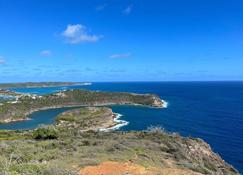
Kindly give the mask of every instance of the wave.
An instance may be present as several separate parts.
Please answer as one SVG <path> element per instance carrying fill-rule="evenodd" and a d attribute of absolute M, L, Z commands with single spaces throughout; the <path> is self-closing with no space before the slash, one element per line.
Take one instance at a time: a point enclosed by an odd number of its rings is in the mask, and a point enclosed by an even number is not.
<path fill-rule="evenodd" d="M 120 118 L 124 115 L 117 113 L 113 113 L 117 116 L 114 118 L 114 122 L 117 123 L 116 125 L 109 128 L 102 128 L 98 130 L 100 131 L 104 131 L 105 132 L 117 130 L 124 126 L 128 125 L 129 123 L 129 122 L 124 120 L 120 120 Z"/>
<path fill-rule="evenodd" d="M 84 83 L 82 83 L 79 85 L 85 86 L 92 85 L 92 83 L 88 82 Z"/>
<path fill-rule="evenodd" d="M 163 108 L 167 108 L 169 104 L 167 101 L 163 100 L 162 99 L 163 104 Z"/>

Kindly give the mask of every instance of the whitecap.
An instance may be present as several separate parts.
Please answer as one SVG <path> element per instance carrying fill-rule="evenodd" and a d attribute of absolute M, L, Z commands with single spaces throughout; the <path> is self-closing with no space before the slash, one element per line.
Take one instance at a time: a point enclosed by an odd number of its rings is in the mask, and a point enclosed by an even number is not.
<path fill-rule="evenodd" d="M 120 119 L 122 116 L 122 115 L 118 113 L 113 113 L 117 116 L 114 118 L 114 123 L 115 121 L 116 125 L 109 128 L 102 128 L 98 130 L 101 131 L 105 132 L 117 130 L 124 126 L 128 125 L 129 123 L 129 122 L 124 120 L 120 120 Z"/>
<path fill-rule="evenodd" d="M 162 99 L 163 104 L 163 108 L 167 108 L 169 104 L 167 101 L 163 100 Z"/>

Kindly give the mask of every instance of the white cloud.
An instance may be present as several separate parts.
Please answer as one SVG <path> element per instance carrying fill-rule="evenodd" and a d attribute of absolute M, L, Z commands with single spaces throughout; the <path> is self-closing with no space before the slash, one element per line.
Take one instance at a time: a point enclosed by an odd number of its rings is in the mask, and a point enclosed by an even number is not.
<path fill-rule="evenodd" d="M 129 15 L 131 13 L 133 6 L 131 5 L 127 6 L 123 11 L 123 12 L 125 15 Z"/>
<path fill-rule="evenodd" d="M 41 57 L 42 56 L 46 56 L 47 57 L 52 55 L 52 52 L 49 50 L 44 50 L 40 52 Z"/>
<path fill-rule="evenodd" d="M 114 54 L 109 57 L 111 58 L 127 58 L 131 56 L 131 53 L 125 53 L 123 54 Z"/>
<path fill-rule="evenodd" d="M 3 56 L 0 56 L 0 65 L 5 64 L 5 61 Z"/>
<path fill-rule="evenodd" d="M 84 25 L 78 24 L 73 25 L 69 24 L 66 29 L 62 34 L 66 39 L 68 43 L 75 44 L 81 43 L 84 42 L 95 42 L 99 41 L 102 37 L 103 36 L 97 35 L 92 35 L 88 33 L 86 27 Z"/>

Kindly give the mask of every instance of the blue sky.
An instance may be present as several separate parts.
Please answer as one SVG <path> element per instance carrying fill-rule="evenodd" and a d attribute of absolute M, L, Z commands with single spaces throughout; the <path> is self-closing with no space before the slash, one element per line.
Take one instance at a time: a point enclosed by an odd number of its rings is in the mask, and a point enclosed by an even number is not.
<path fill-rule="evenodd" d="M 204 80 L 243 80 L 243 0 L 238 0 L 107 0 L 92 0 L 88 1 L 68 0 L 44 0 L 40 1 L 30 0 L 0 0 L 0 82 L 41 81 L 181 81 Z"/>

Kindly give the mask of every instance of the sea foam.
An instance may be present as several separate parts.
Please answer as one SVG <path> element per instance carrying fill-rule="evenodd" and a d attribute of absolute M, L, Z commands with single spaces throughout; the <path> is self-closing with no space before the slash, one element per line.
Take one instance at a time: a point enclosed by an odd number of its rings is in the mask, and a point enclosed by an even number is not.
<path fill-rule="evenodd" d="M 120 119 L 122 116 L 122 114 L 117 113 L 113 113 L 117 116 L 114 118 L 114 122 L 117 123 L 116 125 L 109 128 L 102 128 L 98 130 L 100 131 L 104 131 L 105 132 L 117 130 L 124 126 L 128 125 L 129 123 L 129 122 L 124 120 L 120 120 Z"/>
<path fill-rule="evenodd" d="M 169 103 L 167 101 L 163 100 L 162 99 L 163 104 L 163 108 L 167 108 Z"/>

